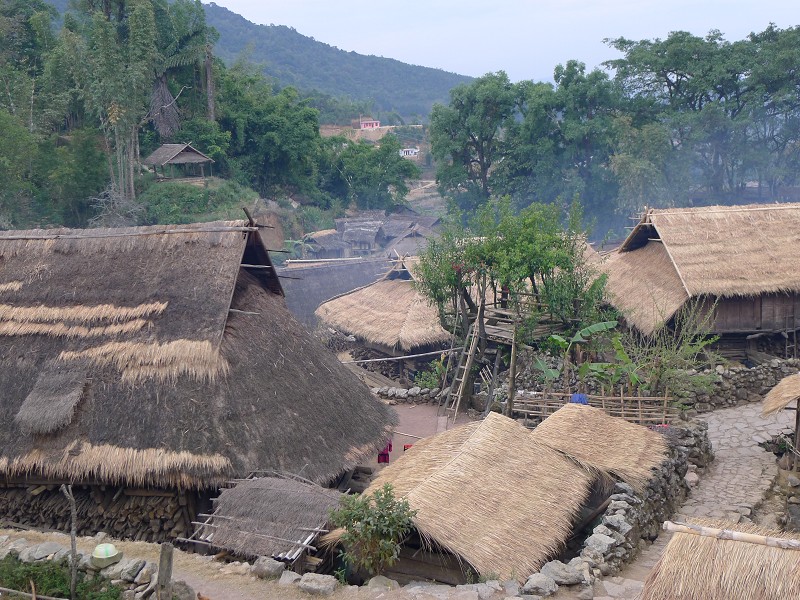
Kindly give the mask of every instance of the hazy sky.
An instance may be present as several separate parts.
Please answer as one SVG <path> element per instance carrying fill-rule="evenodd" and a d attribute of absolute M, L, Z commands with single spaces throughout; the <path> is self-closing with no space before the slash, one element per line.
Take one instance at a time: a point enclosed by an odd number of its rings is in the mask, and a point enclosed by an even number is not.
<path fill-rule="evenodd" d="M 704 36 L 710 29 L 718 29 L 731 41 L 744 38 L 751 31 L 763 31 L 771 21 L 782 28 L 800 25 L 800 0 L 661 0 L 393 0 L 215 0 L 216 4 L 224 6 L 255 23 L 292 26 L 300 33 L 345 50 L 397 59 L 408 63 L 439 68 L 467 75 L 478 76 L 491 71 L 505 70 L 513 80 L 551 80 L 554 65 L 573 59 L 584 61 L 589 69 L 618 54 L 601 42 L 605 38 L 627 37 L 634 39 L 666 37 L 670 31 L 685 30 Z"/>

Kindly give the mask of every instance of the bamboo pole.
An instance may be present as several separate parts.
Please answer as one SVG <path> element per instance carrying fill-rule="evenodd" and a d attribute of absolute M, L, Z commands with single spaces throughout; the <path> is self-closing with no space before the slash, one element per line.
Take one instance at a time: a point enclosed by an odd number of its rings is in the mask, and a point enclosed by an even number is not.
<path fill-rule="evenodd" d="M 513 418 L 515 388 L 516 366 L 517 345 L 516 340 L 516 326 L 512 339 L 512 343 L 508 384 L 508 396 L 506 410 L 506 414 L 509 418 Z"/>
<path fill-rule="evenodd" d="M 706 537 L 712 537 L 717 539 L 737 541 L 783 549 L 800 550 L 800 541 L 788 539 L 746 533 L 732 530 L 712 528 L 686 523 L 666 521 L 663 525 L 663 530 L 675 533 L 681 533 Z"/>

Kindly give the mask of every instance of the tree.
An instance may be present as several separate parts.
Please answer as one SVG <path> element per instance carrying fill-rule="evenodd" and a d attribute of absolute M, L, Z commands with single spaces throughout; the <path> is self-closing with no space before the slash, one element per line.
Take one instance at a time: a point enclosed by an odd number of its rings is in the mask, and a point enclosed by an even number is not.
<path fill-rule="evenodd" d="M 357 569 L 363 569 L 372 574 L 378 575 L 395 562 L 399 556 L 401 542 L 413 527 L 413 521 L 416 511 L 411 510 L 406 499 L 399 500 L 395 498 L 392 486 L 388 483 L 370 495 L 345 495 L 341 498 L 339 507 L 331 512 L 331 521 L 334 526 L 345 528 L 340 541 L 345 548 L 343 555 L 346 561 Z"/>
<path fill-rule="evenodd" d="M 491 168 L 502 155 L 502 133 L 511 121 L 515 113 L 517 94 L 515 87 L 504 72 L 489 73 L 467 85 L 458 86 L 451 91 L 449 106 L 433 105 L 430 124 L 431 150 L 439 165 L 436 178 L 443 193 L 455 199 L 462 209 L 471 209 L 485 202 L 492 193 Z"/>

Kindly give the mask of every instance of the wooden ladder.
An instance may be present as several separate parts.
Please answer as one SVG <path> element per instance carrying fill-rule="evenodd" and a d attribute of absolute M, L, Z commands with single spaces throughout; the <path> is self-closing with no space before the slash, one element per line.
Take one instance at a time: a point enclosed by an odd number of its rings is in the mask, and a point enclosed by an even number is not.
<path fill-rule="evenodd" d="M 474 361 L 475 354 L 480 336 L 477 330 L 477 323 L 473 322 L 469 328 L 462 353 L 461 353 L 455 375 L 449 391 L 445 405 L 445 415 L 454 425 L 456 420 L 460 406 L 461 401 L 465 394 L 467 389 L 467 383 L 469 379 L 469 373 Z"/>

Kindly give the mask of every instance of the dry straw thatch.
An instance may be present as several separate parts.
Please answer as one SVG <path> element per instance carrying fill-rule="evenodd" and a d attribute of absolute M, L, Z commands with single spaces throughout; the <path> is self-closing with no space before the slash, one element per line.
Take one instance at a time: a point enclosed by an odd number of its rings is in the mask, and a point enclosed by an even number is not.
<path fill-rule="evenodd" d="M 73 481 L 84 479 L 148 486 L 214 487 L 231 477 L 259 469 L 299 471 L 313 481 L 324 482 L 380 449 L 394 420 L 389 408 L 372 398 L 367 388 L 304 330 L 289 313 L 258 230 L 241 221 L 121 229 L 12 231 L 0 233 L 0 366 L 0 476 L 36 475 Z M 251 271 L 241 265 L 262 265 Z"/>
<path fill-rule="evenodd" d="M 222 490 L 219 497 L 214 500 L 214 517 L 210 522 L 214 527 L 201 527 L 198 532 L 199 536 L 218 547 L 240 556 L 274 556 L 291 560 L 305 545 L 313 545 L 314 540 L 327 524 L 330 510 L 336 507 L 342 494 L 336 490 L 324 488 L 292 479 L 273 477 L 263 477 L 239 482 L 236 486 Z"/>
<path fill-rule="evenodd" d="M 688 600 L 707 599 L 744 600 L 781 600 L 800 597 L 800 551 L 772 547 L 740 541 L 727 540 L 676 532 L 645 582 L 640 600 Z M 737 530 L 741 532 L 796 540 L 800 540 L 798 535 L 772 531 L 752 524 L 740 523 L 736 525 L 708 520 L 692 520 L 694 524 Z"/>
<path fill-rule="evenodd" d="M 485 420 L 465 425 L 416 443 L 396 462 L 383 470 L 365 493 L 370 493 L 387 483 L 391 483 L 398 497 L 405 497 L 417 514 L 414 520 L 415 527 L 424 538 L 455 554 L 481 573 L 502 578 L 522 578 L 535 571 L 560 550 L 569 536 L 578 512 L 587 498 L 593 477 L 590 473 L 548 446 L 537 441 L 525 427 L 506 417 L 491 413 Z"/>
<path fill-rule="evenodd" d="M 619 478 L 638 490 L 643 490 L 652 476 L 652 470 L 660 465 L 667 457 L 667 444 L 663 435 L 636 424 L 630 423 L 623 419 L 607 415 L 602 409 L 576 404 L 566 404 L 547 418 L 532 431 L 535 439 L 587 467 Z"/>
<path fill-rule="evenodd" d="M 794 374 L 784 378 L 774 387 L 768 392 L 764 399 L 762 407 L 762 416 L 766 417 L 777 413 L 781 411 L 793 402 L 797 401 L 800 396 L 800 374 Z"/>
<path fill-rule="evenodd" d="M 321 321 L 334 328 L 370 343 L 382 346 L 392 350 L 408 352 L 444 343 L 450 339 L 450 334 L 441 327 L 437 311 L 415 287 L 412 274 L 412 262 L 406 259 L 407 265 L 401 261 L 382 279 L 374 283 L 328 301 L 319 306 L 315 313 Z"/>
<path fill-rule="evenodd" d="M 733 297 L 785 292 L 800 292 L 800 263 L 795 259 L 794 250 L 800 240 L 800 204 L 773 204 L 769 205 L 718 206 L 648 210 L 617 252 L 605 263 L 609 276 L 608 288 L 612 301 L 636 327 L 646 333 L 652 332 L 672 316 L 687 299 L 700 296 Z"/>

